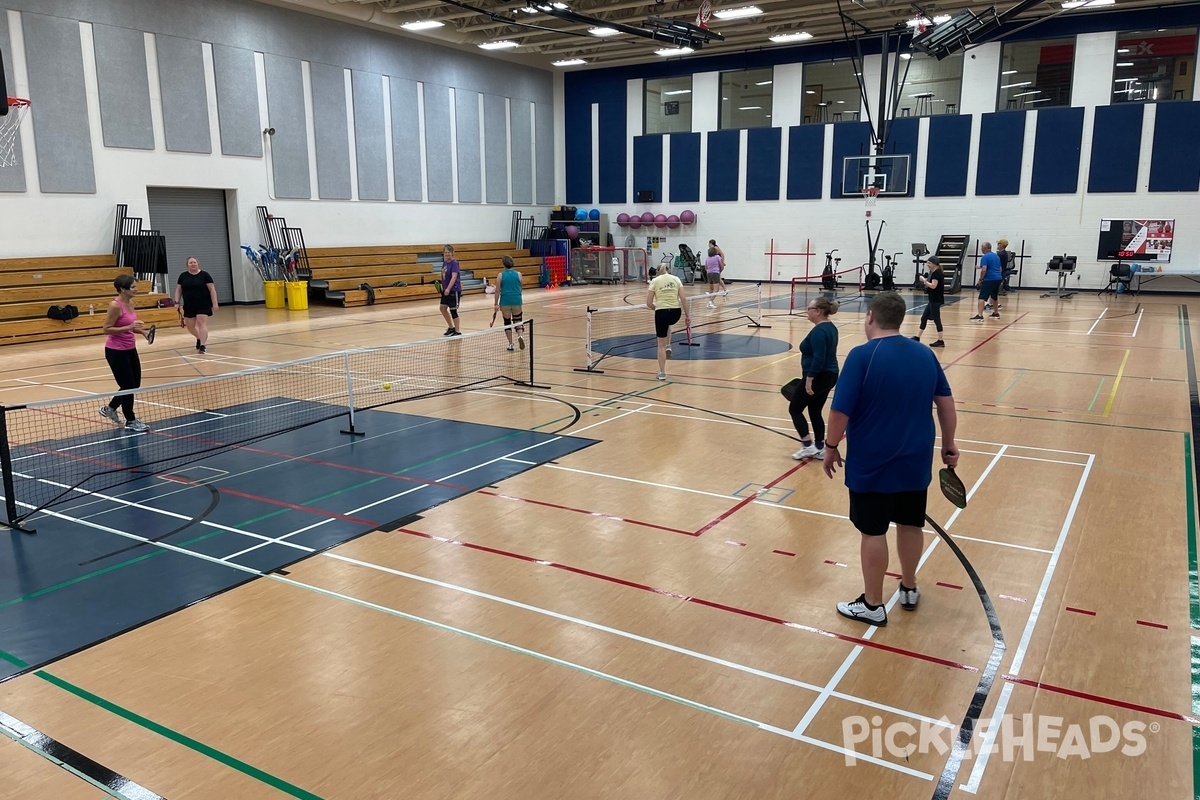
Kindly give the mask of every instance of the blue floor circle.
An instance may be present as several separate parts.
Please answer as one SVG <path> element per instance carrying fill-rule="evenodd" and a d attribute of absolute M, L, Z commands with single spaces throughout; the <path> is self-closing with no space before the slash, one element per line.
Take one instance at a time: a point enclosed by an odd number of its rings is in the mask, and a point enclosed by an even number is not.
<path fill-rule="evenodd" d="M 786 352 L 793 347 L 789 342 L 771 338 L 761 334 L 693 333 L 693 345 L 687 345 L 685 334 L 677 333 L 672 336 L 672 360 L 713 360 L 775 355 Z M 604 355 L 646 359 L 657 359 L 657 347 L 655 337 L 644 334 L 631 334 L 596 340 L 592 346 L 593 352 Z"/>

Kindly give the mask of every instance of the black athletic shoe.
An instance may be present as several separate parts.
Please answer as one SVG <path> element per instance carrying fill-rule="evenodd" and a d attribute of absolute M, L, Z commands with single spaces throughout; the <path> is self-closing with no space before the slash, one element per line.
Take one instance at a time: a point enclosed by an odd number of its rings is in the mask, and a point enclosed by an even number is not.
<path fill-rule="evenodd" d="M 461 332 L 452 329 L 447 335 L 452 337 L 457 336 L 462 336 Z"/>
<path fill-rule="evenodd" d="M 940 339 L 930 344 L 930 348 L 944 348 L 945 346 L 944 341 Z"/>
<path fill-rule="evenodd" d="M 453 328 L 451 327 L 452 328 L 447 328 L 447 329 L 443 334 L 443 336 L 449 336 L 454 334 L 455 332 Z"/>
<path fill-rule="evenodd" d="M 198 338 L 196 341 L 195 347 L 198 351 L 202 347 L 202 343 Z"/>
<path fill-rule="evenodd" d="M 983 321 L 983 318 L 984 319 L 982 315 L 976 315 L 972 317 L 971 317 L 969 321 Z"/>
<path fill-rule="evenodd" d="M 201 344 L 198 348 L 198 353 L 201 354 L 205 354 L 206 352 L 206 346 Z"/>
<path fill-rule="evenodd" d="M 918 336 L 911 336 L 910 339 L 911 339 L 918 342 L 920 341 L 920 337 Z"/>
<path fill-rule="evenodd" d="M 993 313 L 989 316 L 992 318 L 999 319 L 1001 315 L 998 313 Z"/>

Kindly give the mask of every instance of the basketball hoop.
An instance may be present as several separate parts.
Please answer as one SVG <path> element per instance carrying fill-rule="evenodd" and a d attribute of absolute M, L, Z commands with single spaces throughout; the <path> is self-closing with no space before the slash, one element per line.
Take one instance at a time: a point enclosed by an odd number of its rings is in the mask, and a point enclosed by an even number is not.
<path fill-rule="evenodd" d="M 863 192 L 867 207 L 875 207 L 877 203 L 877 199 L 880 193 L 879 187 L 869 186 L 864 189 Z"/>
<path fill-rule="evenodd" d="M 15 147 L 21 124 L 31 105 L 29 100 L 20 98 L 8 97 L 9 110 L 6 116 L 0 116 L 0 167 L 8 167 L 16 164 Z"/>
<path fill-rule="evenodd" d="M 696 20 L 696 26 L 702 29 L 708 30 L 708 24 L 711 19 L 712 13 L 712 5 L 711 0 L 703 0 L 700 5 Z"/>

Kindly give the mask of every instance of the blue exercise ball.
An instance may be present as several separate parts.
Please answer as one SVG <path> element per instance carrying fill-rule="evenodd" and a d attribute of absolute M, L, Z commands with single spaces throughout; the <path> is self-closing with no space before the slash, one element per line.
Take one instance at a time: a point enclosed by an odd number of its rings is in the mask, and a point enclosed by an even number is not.
<path fill-rule="evenodd" d="M 600 211 L 597 209 L 591 209 L 588 215 L 588 218 L 593 221 L 600 220 Z"/>
<path fill-rule="evenodd" d="M 576 212 L 575 219 L 578 221 L 584 221 L 588 219 L 588 214 L 587 210 L 583 209 L 578 209 Z"/>

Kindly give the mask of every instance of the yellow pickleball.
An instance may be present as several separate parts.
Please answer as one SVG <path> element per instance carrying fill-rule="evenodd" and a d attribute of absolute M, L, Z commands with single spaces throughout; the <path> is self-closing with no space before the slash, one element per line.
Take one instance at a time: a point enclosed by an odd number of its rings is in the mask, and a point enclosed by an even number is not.
<path fill-rule="evenodd" d="M 391 389 L 391 383 L 385 381 L 382 385 L 383 390 L 388 391 Z"/>

